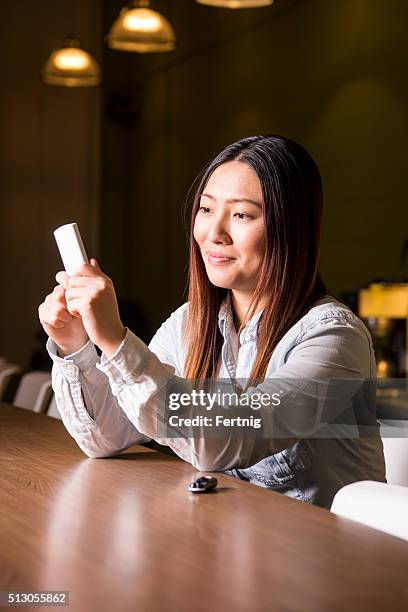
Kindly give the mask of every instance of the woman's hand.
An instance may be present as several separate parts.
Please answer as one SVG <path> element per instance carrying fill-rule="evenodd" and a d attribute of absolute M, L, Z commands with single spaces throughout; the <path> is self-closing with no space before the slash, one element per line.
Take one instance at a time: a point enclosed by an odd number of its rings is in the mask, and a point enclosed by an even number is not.
<path fill-rule="evenodd" d="M 69 315 L 80 319 L 90 340 L 100 348 L 107 357 L 113 355 L 125 337 L 126 330 L 121 321 L 114 287 L 110 278 L 101 271 L 95 259 L 91 259 L 91 264 L 83 264 L 76 270 L 75 275 L 69 277 L 66 272 L 60 272 L 56 275 L 56 279 L 65 290 L 65 298 Z"/>
<path fill-rule="evenodd" d="M 57 285 L 51 294 L 47 295 L 44 301 L 39 307 L 38 311 L 40 321 L 47 335 L 52 338 L 58 347 L 58 352 L 61 357 L 75 352 L 84 346 L 88 341 L 88 336 L 81 319 L 73 317 L 69 312 L 67 306 L 64 287 Z"/>

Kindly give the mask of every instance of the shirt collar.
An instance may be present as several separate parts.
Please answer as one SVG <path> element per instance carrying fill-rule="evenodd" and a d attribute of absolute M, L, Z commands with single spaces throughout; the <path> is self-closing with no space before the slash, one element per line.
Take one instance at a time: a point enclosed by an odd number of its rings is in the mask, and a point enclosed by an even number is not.
<path fill-rule="evenodd" d="M 230 291 L 228 291 L 227 295 L 222 302 L 219 309 L 218 320 L 219 328 L 225 340 L 225 338 L 229 331 L 234 324 L 233 321 L 233 317 L 231 300 Z M 253 315 L 253 316 L 240 333 L 240 344 L 243 344 L 251 340 L 256 338 L 258 330 L 258 324 L 264 309 L 262 309 Z"/>

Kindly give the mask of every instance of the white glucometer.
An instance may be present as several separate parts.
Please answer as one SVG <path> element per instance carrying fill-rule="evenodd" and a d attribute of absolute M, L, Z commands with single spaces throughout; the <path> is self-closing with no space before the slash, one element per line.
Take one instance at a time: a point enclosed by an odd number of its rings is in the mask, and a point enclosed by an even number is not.
<path fill-rule="evenodd" d="M 79 230 L 76 223 L 70 223 L 57 228 L 54 232 L 55 239 L 66 271 L 71 276 L 79 266 L 84 263 L 89 263 Z"/>

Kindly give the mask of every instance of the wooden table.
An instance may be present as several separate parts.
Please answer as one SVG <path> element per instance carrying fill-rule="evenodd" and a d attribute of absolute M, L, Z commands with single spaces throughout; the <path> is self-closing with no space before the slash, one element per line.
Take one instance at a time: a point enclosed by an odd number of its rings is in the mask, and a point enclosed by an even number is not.
<path fill-rule="evenodd" d="M 202 496 L 189 493 L 186 485 L 199 475 L 188 463 L 140 446 L 134 447 L 112 459 L 87 459 L 59 421 L 2 404 L 0 408 L 0 543 L 0 590 L 70 590 L 70 610 L 88 612 L 161 611 L 166 612 L 235 611 L 309 611 L 313 612 L 408 611 L 408 543 L 268 490 L 218 474 L 219 490 Z"/>

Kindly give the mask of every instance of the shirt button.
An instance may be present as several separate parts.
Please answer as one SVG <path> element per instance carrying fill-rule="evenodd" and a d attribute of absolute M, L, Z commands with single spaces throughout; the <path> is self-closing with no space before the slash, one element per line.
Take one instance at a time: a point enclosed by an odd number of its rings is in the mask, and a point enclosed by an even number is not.
<path fill-rule="evenodd" d="M 65 376 L 69 383 L 77 383 L 79 380 L 79 376 L 78 369 L 74 366 L 68 366 L 70 367 L 65 369 Z"/>
<path fill-rule="evenodd" d="M 134 374 L 128 374 L 125 379 L 125 383 L 130 385 L 131 384 L 136 384 L 138 381 L 138 377 Z"/>

